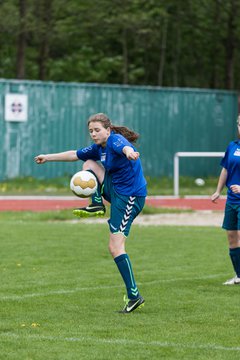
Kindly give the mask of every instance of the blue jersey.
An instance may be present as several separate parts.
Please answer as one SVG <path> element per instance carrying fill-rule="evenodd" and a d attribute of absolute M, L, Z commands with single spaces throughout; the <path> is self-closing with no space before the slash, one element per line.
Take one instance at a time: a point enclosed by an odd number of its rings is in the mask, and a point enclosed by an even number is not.
<path fill-rule="evenodd" d="M 240 141 L 232 141 L 228 146 L 224 156 L 222 160 L 221 161 L 221 166 L 225 168 L 227 171 L 227 176 L 226 185 L 228 189 L 227 194 L 227 202 L 231 203 L 238 204 L 240 203 L 240 194 L 236 194 L 231 191 L 230 186 L 233 185 L 240 185 Z"/>
<path fill-rule="evenodd" d="M 77 157 L 81 160 L 85 161 L 89 159 L 100 161 L 106 170 L 112 177 L 112 182 L 117 193 L 128 196 L 146 196 L 147 193 L 146 188 L 146 181 L 144 177 L 140 159 L 134 160 L 128 160 L 124 153 L 122 151 L 125 146 L 130 146 L 135 150 L 134 146 L 125 138 L 122 135 L 112 132 L 107 141 L 106 147 L 102 147 L 101 145 L 94 144 L 88 147 L 77 150 Z"/>

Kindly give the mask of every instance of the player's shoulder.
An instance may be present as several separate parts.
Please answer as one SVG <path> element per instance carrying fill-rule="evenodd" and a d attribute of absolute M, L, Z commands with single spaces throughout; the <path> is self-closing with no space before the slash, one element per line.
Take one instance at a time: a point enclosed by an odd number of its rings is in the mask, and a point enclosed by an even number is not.
<path fill-rule="evenodd" d="M 118 133 L 116 133 L 113 131 L 112 131 L 109 137 L 110 140 L 120 139 L 124 139 L 126 138 L 122 135 Z"/>
<path fill-rule="evenodd" d="M 128 141 L 127 140 L 123 135 L 116 133 L 112 132 L 109 137 L 107 142 L 109 146 L 111 146 L 115 145 L 122 144 L 126 145 Z"/>
<path fill-rule="evenodd" d="M 237 147 L 235 146 L 240 146 L 240 140 L 235 140 L 231 141 L 228 145 L 228 148 Z"/>
<path fill-rule="evenodd" d="M 240 146 L 240 140 L 234 140 L 230 142 L 227 147 L 225 151 L 225 155 L 229 154 L 235 151 L 235 149 L 239 148 Z"/>

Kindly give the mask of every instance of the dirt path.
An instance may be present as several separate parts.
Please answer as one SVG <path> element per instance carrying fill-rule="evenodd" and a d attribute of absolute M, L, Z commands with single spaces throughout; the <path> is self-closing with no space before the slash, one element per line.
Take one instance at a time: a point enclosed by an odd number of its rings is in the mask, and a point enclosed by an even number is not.
<path fill-rule="evenodd" d="M 172 226 L 170 225 L 177 226 L 175 225 L 184 226 L 212 226 L 221 227 L 222 224 L 223 214 L 222 212 L 202 211 L 195 211 L 191 213 L 178 213 L 174 214 L 172 213 L 148 215 L 141 215 L 137 217 L 134 221 L 134 225 L 147 226 L 160 226 L 167 225 Z M 106 218 L 90 218 L 86 219 L 75 219 L 71 220 L 71 223 L 76 223 L 95 224 L 97 223 L 102 224 L 106 223 Z"/>
<path fill-rule="evenodd" d="M 194 212 L 169 213 L 150 215 L 140 215 L 135 219 L 134 224 L 145 226 L 150 225 L 156 226 L 161 225 L 201 226 L 221 226 L 222 222 L 225 203 L 225 199 L 223 198 L 219 200 L 217 204 L 212 204 L 208 197 L 175 198 L 173 197 L 162 197 L 148 197 L 146 201 L 147 205 L 155 207 L 185 209 L 190 209 Z M 40 196 L 36 197 L 30 196 L 0 196 L 0 211 L 54 211 L 58 210 L 84 206 L 88 205 L 88 200 L 79 199 L 75 197 L 48 197 Z M 106 223 L 106 218 L 99 219 L 93 218 L 95 219 L 73 219 L 72 222 L 95 223 Z"/>

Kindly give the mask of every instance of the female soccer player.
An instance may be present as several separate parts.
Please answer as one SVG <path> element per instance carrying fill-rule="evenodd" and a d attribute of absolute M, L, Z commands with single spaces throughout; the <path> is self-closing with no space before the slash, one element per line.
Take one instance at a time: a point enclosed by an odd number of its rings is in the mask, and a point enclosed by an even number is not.
<path fill-rule="evenodd" d="M 224 157 L 221 162 L 222 170 L 219 179 L 216 191 L 211 198 L 214 203 L 218 199 L 223 188 L 226 185 L 228 189 L 227 194 L 227 199 L 225 209 L 225 213 L 222 227 L 227 231 L 227 235 L 229 246 L 229 253 L 235 273 L 234 277 L 226 281 L 223 285 L 235 285 L 240 284 L 240 140 L 230 142 L 227 148 Z M 237 124 L 239 137 L 240 137 L 240 116 L 238 116 Z"/>
<path fill-rule="evenodd" d="M 88 170 L 95 174 L 99 182 L 97 191 L 92 197 L 92 201 L 90 205 L 84 208 L 75 209 L 73 212 L 76 216 L 97 216 L 105 214 L 105 207 L 103 203 L 102 196 L 106 200 L 111 203 L 110 219 L 108 220 L 110 233 L 109 244 L 109 250 L 116 264 L 125 284 L 128 296 L 125 300 L 125 305 L 121 313 L 129 313 L 144 305 L 144 299 L 140 294 L 134 278 L 131 262 L 125 250 L 125 240 L 129 233 L 131 225 L 136 216 L 140 213 L 144 206 L 146 194 L 146 181 L 144 177 L 139 155 L 132 143 L 138 139 L 139 135 L 133 131 L 124 126 L 114 126 L 106 115 L 101 112 L 90 117 L 88 121 L 88 127 L 90 135 L 94 143 L 89 147 L 53 154 L 42 154 L 35 157 L 35 161 L 40 164 L 50 161 L 73 161 L 80 160 L 84 161 L 83 170 Z"/>

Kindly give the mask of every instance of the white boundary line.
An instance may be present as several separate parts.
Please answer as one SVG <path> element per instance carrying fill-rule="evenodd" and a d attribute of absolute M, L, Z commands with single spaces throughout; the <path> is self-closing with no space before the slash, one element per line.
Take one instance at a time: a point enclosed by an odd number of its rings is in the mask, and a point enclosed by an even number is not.
<path fill-rule="evenodd" d="M 112 285 L 110 286 L 105 286 L 85 287 L 72 289 L 66 290 L 67 289 L 62 289 L 39 293 L 32 293 L 21 295 L 12 295 L 0 296 L 0 301 L 8 301 L 10 300 L 15 301 L 19 301 L 24 300 L 30 298 L 39 297 L 43 297 L 47 296 L 56 295 L 73 294 L 78 292 L 87 291 L 91 292 L 92 291 L 102 290 L 116 288 L 121 288 L 124 286 L 122 285 Z M 226 273 L 221 273 L 217 274 L 214 274 L 201 277 L 189 278 L 177 278 L 162 280 L 155 280 L 143 283 L 139 282 L 138 284 L 142 286 L 145 286 L 157 284 L 161 284 L 175 282 L 183 281 L 198 280 L 205 280 L 210 279 L 217 278 L 224 275 Z"/>
<path fill-rule="evenodd" d="M 38 341 L 38 340 L 42 341 L 43 340 L 47 341 L 60 342 L 74 342 L 85 343 L 89 342 L 91 345 L 95 343 L 101 344 L 120 345 L 120 346 L 125 345 L 129 345 L 153 347 L 168 348 L 190 349 L 195 350 L 199 349 L 203 350 L 224 351 L 233 351 L 237 352 L 240 351 L 240 346 L 232 347 L 234 346 L 228 347 L 224 346 L 215 344 L 181 344 L 168 342 L 154 341 L 141 341 L 125 339 L 102 339 L 91 337 L 61 337 L 38 335 L 25 335 L 21 336 L 17 334 L 7 332 L 9 333 L 0 333 L 0 338 L 10 338 L 18 340 L 21 339 L 30 339 Z"/>

